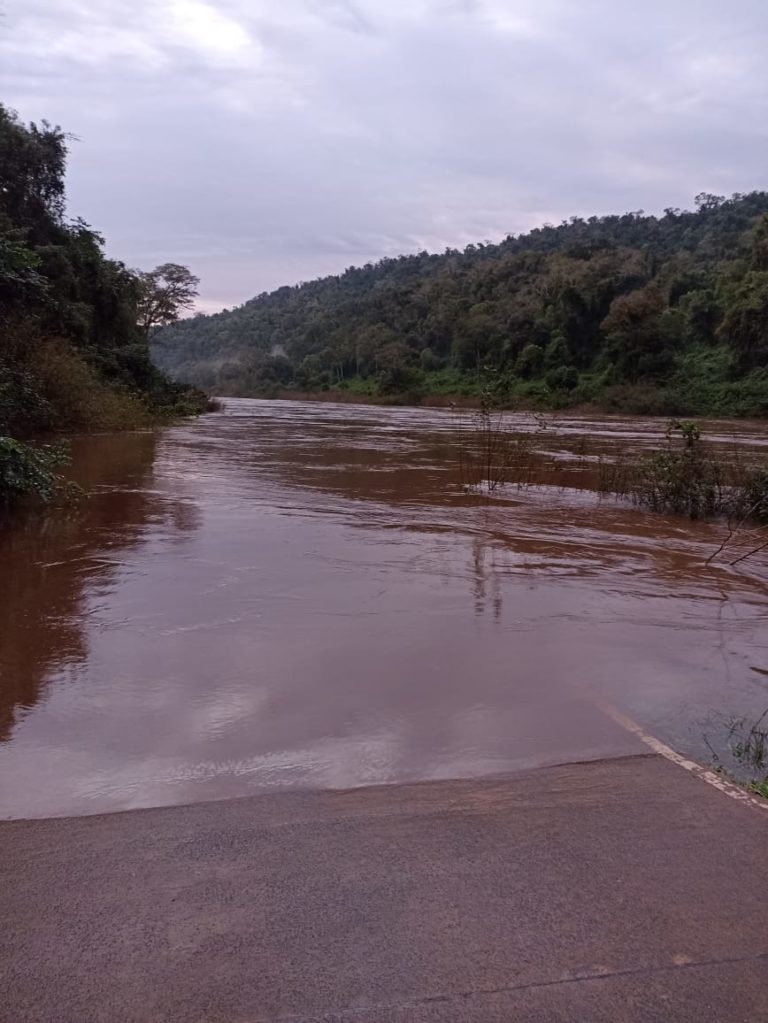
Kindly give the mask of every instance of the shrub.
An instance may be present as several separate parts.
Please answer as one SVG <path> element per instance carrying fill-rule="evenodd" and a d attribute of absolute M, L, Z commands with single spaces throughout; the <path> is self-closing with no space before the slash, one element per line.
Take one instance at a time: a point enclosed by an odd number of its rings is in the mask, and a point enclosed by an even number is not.
<path fill-rule="evenodd" d="M 0 431 L 18 435 L 25 435 L 49 429 L 55 417 L 49 401 L 40 393 L 40 380 L 25 366 L 0 364 Z"/>
<path fill-rule="evenodd" d="M 768 468 L 760 467 L 748 471 L 743 482 L 740 495 L 741 515 L 762 522 L 768 522 Z M 739 509 L 734 509 L 738 513 Z"/>
<path fill-rule="evenodd" d="M 0 506 L 7 507 L 30 497 L 47 503 L 57 496 L 70 495 L 77 489 L 63 478 L 56 470 L 68 461 L 66 449 L 59 445 L 34 448 L 6 436 L 0 436 Z"/>
<path fill-rule="evenodd" d="M 652 511 L 686 515 L 692 519 L 726 516 L 737 523 L 768 521 L 768 468 L 743 465 L 738 459 L 720 457 L 703 442 L 698 425 L 692 422 L 673 420 L 667 430 L 667 448 L 638 460 L 619 459 L 600 465 L 600 492 L 630 499 L 636 504 Z"/>
<path fill-rule="evenodd" d="M 423 373 L 417 368 L 400 363 L 394 363 L 382 369 L 378 376 L 378 387 L 379 393 L 385 396 L 395 396 L 417 400 L 424 392 L 425 378 Z"/>
<path fill-rule="evenodd" d="M 32 364 L 33 371 L 39 383 L 40 392 L 54 412 L 50 426 L 57 429 L 102 430 L 109 431 L 147 426 L 152 420 L 148 406 L 141 398 L 126 391 L 113 388 L 104 383 L 97 371 L 78 353 L 64 343 L 50 342 L 41 346 Z"/>
<path fill-rule="evenodd" d="M 463 429 L 459 451 L 459 470 L 462 487 L 467 493 L 493 493 L 498 488 L 511 483 L 523 488 L 532 482 L 535 460 L 534 435 L 527 433 L 514 433 L 508 428 L 503 411 L 484 405 L 470 417 L 467 427 Z"/>
<path fill-rule="evenodd" d="M 607 387 L 601 397 L 600 404 L 608 410 L 638 415 L 673 416 L 685 414 L 688 410 L 677 393 L 667 388 L 659 387 L 652 384 L 639 384 L 635 385 L 616 385 Z"/>
<path fill-rule="evenodd" d="M 725 512 L 728 493 L 725 466 L 704 450 L 699 429 L 694 423 L 673 421 L 667 429 L 668 448 L 634 462 L 619 460 L 601 468 L 600 487 L 602 491 L 629 498 L 639 505 L 653 511 L 688 515 L 692 520 Z M 675 446 L 674 438 L 679 433 L 682 437 L 682 447 Z"/>
<path fill-rule="evenodd" d="M 550 390 L 557 391 L 571 391 L 578 385 L 579 377 L 578 372 L 574 366 L 561 365 L 546 372 L 545 381 Z"/>
<path fill-rule="evenodd" d="M 561 335 L 557 335 L 549 342 L 544 351 L 544 368 L 549 371 L 554 371 L 558 369 L 569 365 L 571 361 L 571 355 L 565 338 Z"/>
<path fill-rule="evenodd" d="M 420 365 L 422 370 L 427 373 L 437 371 L 444 367 L 444 360 L 430 348 L 426 348 L 421 351 L 419 358 Z"/>
<path fill-rule="evenodd" d="M 515 371 L 516 375 L 528 379 L 536 377 L 540 374 L 543 365 L 544 357 L 544 352 L 540 346 L 533 344 L 527 344 L 520 353 L 515 364 Z"/>

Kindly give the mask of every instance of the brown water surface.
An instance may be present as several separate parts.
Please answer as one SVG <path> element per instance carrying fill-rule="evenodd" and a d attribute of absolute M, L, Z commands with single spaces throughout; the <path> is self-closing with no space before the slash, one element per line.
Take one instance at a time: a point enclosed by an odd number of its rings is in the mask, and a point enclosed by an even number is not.
<path fill-rule="evenodd" d="M 155 432 L 75 439 L 74 474 L 92 493 L 80 506 L 4 523 L 0 535 L 0 817 L 69 815 L 240 795 L 268 786 L 334 786 L 477 775 L 543 764 L 637 752 L 639 744 L 600 709 L 608 700 L 675 747 L 704 760 L 725 753 L 729 717 L 758 716 L 768 705 L 765 561 L 755 558 L 736 567 L 704 565 L 724 534 L 721 526 L 650 514 L 597 496 L 595 465 L 622 444 L 637 452 L 659 442 L 665 423 L 616 417 L 551 418 L 536 442 L 543 452 L 528 475 L 536 486 L 501 488 L 487 499 L 465 494 L 460 483 L 456 414 L 446 411 L 231 400 L 223 412 Z M 763 424 L 717 422 L 706 429 L 719 443 L 752 454 L 767 443 Z M 532 430 L 532 419 L 511 418 L 515 429 Z"/>

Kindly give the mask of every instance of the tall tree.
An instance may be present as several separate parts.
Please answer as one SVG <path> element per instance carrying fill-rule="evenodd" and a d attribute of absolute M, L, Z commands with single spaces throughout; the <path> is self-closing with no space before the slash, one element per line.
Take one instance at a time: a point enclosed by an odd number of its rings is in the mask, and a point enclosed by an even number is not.
<path fill-rule="evenodd" d="M 199 279 L 185 266 L 173 263 L 163 264 L 148 272 L 139 272 L 140 288 L 138 307 L 138 325 L 147 339 L 154 328 L 170 325 L 179 319 L 182 311 L 191 308 L 198 293 Z"/>
<path fill-rule="evenodd" d="M 0 105 L 0 230 L 21 229 L 27 242 L 34 244 L 49 243 L 64 220 L 65 186 L 64 180 L 67 152 L 67 137 L 61 129 L 43 121 L 41 128 L 33 123 L 27 126 L 21 123 L 14 111 Z"/>

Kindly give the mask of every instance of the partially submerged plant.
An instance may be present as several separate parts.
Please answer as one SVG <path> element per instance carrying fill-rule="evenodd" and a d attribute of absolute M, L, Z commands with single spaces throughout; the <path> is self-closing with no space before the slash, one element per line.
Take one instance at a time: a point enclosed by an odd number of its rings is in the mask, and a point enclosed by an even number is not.
<path fill-rule="evenodd" d="M 725 725 L 725 745 L 733 763 L 732 769 L 720 762 L 721 758 L 705 734 L 704 739 L 712 754 L 716 771 L 747 787 L 753 793 L 768 799 L 768 708 L 762 715 L 752 722 L 746 718 L 731 718 Z"/>
<path fill-rule="evenodd" d="M 753 773 L 759 772 L 758 776 L 751 779 L 748 787 L 753 793 L 768 799 L 768 774 L 766 770 L 768 763 L 768 725 L 765 724 L 768 713 L 768 708 L 757 721 L 750 725 L 743 719 L 731 721 L 729 737 L 729 748 L 735 760 Z"/>
<path fill-rule="evenodd" d="M 768 762 L 768 724 L 764 724 L 768 715 L 768 708 L 751 726 L 744 718 L 731 720 L 729 727 L 729 748 L 734 758 L 740 763 L 754 770 L 763 770 Z"/>
<path fill-rule="evenodd" d="M 29 498 L 47 503 L 57 498 L 70 498 L 82 492 L 77 486 L 60 475 L 56 470 L 68 462 L 67 448 L 62 444 L 33 447 L 6 436 L 0 436 L 0 507 L 8 507 Z"/>
<path fill-rule="evenodd" d="M 503 383 L 490 373 L 484 378 L 480 393 L 480 407 L 471 415 L 469 425 L 463 429 L 459 451 L 459 466 L 462 485 L 466 491 L 475 493 L 484 492 L 491 493 L 504 484 L 513 483 L 521 487 L 531 484 L 535 462 L 534 433 L 512 433 L 505 418 Z M 536 432 L 546 429 L 546 425 L 541 417 L 536 417 Z"/>
<path fill-rule="evenodd" d="M 602 493 L 629 499 L 641 507 L 657 512 L 685 515 L 692 519 L 724 517 L 731 522 L 753 522 L 768 518 L 768 468 L 745 465 L 741 459 L 732 457 L 724 458 L 703 440 L 699 425 L 689 421 L 671 420 L 666 432 L 666 447 L 640 459 L 629 459 L 620 455 L 615 461 L 601 463 L 599 487 Z"/>
<path fill-rule="evenodd" d="M 620 457 L 616 461 L 602 464 L 600 474 L 600 492 L 628 498 L 638 505 L 652 511 L 686 515 L 692 519 L 712 517 L 725 512 L 727 508 L 728 487 L 726 467 L 702 443 L 700 430 L 695 423 L 672 420 L 666 431 L 667 447 L 639 460 L 629 460 Z"/>

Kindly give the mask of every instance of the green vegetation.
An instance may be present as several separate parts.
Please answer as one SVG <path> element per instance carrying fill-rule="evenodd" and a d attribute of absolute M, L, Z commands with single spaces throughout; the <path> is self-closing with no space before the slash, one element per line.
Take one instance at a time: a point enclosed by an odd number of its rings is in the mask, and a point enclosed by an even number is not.
<path fill-rule="evenodd" d="M 480 374 L 480 386 L 477 394 L 478 408 L 467 415 L 466 420 L 458 434 L 459 469 L 462 487 L 467 494 L 493 493 L 500 487 L 511 484 L 521 488 L 531 484 L 538 454 L 535 442 L 545 428 L 541 421 L 535 420 L 535 429 L 529 432 L 511 431 L 505 419 L 504 407 L 507 397 L 504 377 L 489 371 Z"/>
<path fill-rule="evenodd" d="M 637 504 L 652 511 L 686 515 L 692 519 L 712 517 L 726 512 L 730 494 L 726 479 L 727 468 L 721 460 L 705 451 L 698 426 L 694 423 L 673 421 L 667 431 L 667 448 L 637 460 L 622 457 L 601 466 L 600 490 L 621 497 L 629 497 Z M 675 445 L 674 438 L 678 431 L 682 441 L 679 447 Z"/>
<path fill-rule="evenodd" d="M 148 272 L 138 272 L 138 324 L 144 338 L 148 340 L 155 329 L 176 322 L 182 310 L 190 310 L 198 293 L 199 279 L 185 267 L 178 264 L 168 263 L 159 266 Z"/>
<path fill-rule="evenodd" d="M 260 295 L 240 307 L 211 316 L 192 316 L 155 334 L 157 363 L 182 379 L 221 394 L 248 395 L 300 392 L 350 393 L 376 400 L 417 400 L 445 394 L 479 399 L 482 371 L 490 368 L 503 377 L 509 405 L 557 408 L 591 404 L 610 410 L 677 416 L 707 414 L 768 415 L 768 192 L 732 196 L 699 195 L 694 213 L 669 208 L 661 218 L 638 213 L 571 220 L 492 244 L 383 260 L 330 277 Z"/>
<path fill-rule="evenodd" d="M 196 282 L 182 267 L 166 266 L 151 274 L 136 273 L 103 254 L 103 239 L 81 220 L 69 221 L 65 215 L 65 172 L 68 139 L 58 127 L 22 124 L 12 112 L 0 106 L 0 502 L 4 506 L 31 492 L 49 500 L 58 486 L 55 468 L 62 460 L 56 449 L 28 447 L 20 440 L 38 435 L 71 430 L 110 430 L 144 426 L 158 417 L 201 412 L 206 400 L 200 392 L 174 383 L 151 362 L 147 338 L 146 309 L 155 309 L 153 323 L 168 323 L 178 316 Z M 184 294 L 178 298 L 179 270 L 183 271 Z"/>
<path fill-rule="evenodd" d="M 59 496 L 71 497 L 78 491 L 74 485 L 65 481 L 56 470 L 67 462 L 67 450 L 60 445 L 47 445 L 34 448 L 7 437 L 0 437 L 0 507 L 18 503 L 28 497 L 48 502 Z"/>
<path fill-rule="evenodd" d="M 744 771 L 748 776 L 747 787 L 755 794 L 768 799 L 768 776 L 765 772 L 768 765 L 768 732 L 765 725 L 768 709 L 753 724 L 743 718 L 732 719 L 728 727 L 728 750 L 739 768 L 737 772 L 743 781 Z"/>
<path fill-rule="evenodd" d="M 743 719 L 735 719 L 730 722 L 729 729 L 729 747 L 732 754 L 739 763 L 747 765 L 750 769 L 761 770 L 768 765 L 768 731 L 765 726 L 765 720 L 768 715 L 766 710 L 757 721 L 750 723 Z"/>
<path fill-rule="evenodd" d="M 699 426 L 695 422 L 672 420 L 666 432 L 667 445 L 664 449 L 639 458 L 620 451 L 615 458 L 600 463 L 598 489 L 602 494 L 630 500 L 644 509 L 669 514 L 685 515 L 692 519 L 721 519 L 727 528 L 724 539 L 708 558 L 706 564 L 725 563 L 733 567 L 768 551 L 768 467 L 759 455 L 748 458 L 737 450 L 724 451 L 704 442 Z"/>
<path fill-rule="evenodd" d="M 740 525 L 747 523 L 762 524 L 768 522 L 768 472 L 764 466 L 748 464 L 733 454 L 720 454 L 703 440 L 699 426 L 695 422 L 672 420 L 666 432 L 667 447 L 641 459 L 621 456 L 612 461 L 601 464 L 599 489 L 602 493 L 630 499 L 636 504 L 651 511 L 683 515 L 693 519 L 723 517 Z"/>

